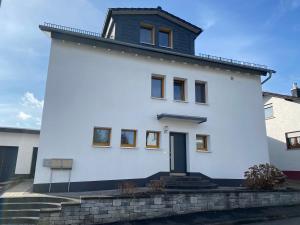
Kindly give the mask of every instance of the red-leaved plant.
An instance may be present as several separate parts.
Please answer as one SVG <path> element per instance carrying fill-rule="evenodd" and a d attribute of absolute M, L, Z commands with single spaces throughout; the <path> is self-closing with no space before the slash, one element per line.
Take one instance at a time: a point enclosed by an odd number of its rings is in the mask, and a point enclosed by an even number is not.
<path fill-rule="evenodd" d="M 245 181 L 245 186 L 252 189 L 256 189 L 269 190 L 274 188 L 274 187 L 282 185 L 285 181 L 286 177 L 279 169 L 274 166 L 267 163 L 263 164 L 255 165 L 251 167 L 244 173 Z"/>

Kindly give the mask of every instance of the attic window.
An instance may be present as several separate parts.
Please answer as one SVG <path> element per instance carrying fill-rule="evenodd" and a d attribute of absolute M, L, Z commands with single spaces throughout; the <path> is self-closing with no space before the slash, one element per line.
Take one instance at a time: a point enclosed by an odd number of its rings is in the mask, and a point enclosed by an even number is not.
<path fill-rule="evenodd" d="M 171 48 L 172 46 L 171 34 L 171 30 L 169 29 L 161 28 L 159 31 L 159 46 L 162 47 L 166 47 Z"/>
<path fill-rule="evenodd" d="M 140 42 L 143 43 L 150 44 L 154 44 L 154 27 L 151 25 L 145 24 L 141 24 L 140 31 Z"/>

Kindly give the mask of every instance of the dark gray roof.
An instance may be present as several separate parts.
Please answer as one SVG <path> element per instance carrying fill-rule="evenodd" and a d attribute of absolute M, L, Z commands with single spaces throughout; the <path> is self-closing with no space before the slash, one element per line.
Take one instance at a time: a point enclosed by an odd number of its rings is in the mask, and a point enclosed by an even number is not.
<path fill-rule="evenodd" d="M 165 118 L 177 119 L 182 120 L 193 121 L 200 124 L 201 123 L 208 121 L 206 117 L 199 117 L 193 116 L 181 115 L 173 114 L 161 113 L 163 114 L 158 114 L 157 117 L 158 120 Z"/>
<path fill-rule="evenodd" d="M 263 96 L 268 96 L 281 98 L 286 100 L 291 101 L 300 102 L 300 98 L 299 97 L 295 97 L 290 95 L 285 95 L 276 93 L 268 92 L 263 92 Z"/>
<path fill-rule="evenodd" d="M 102 32 L 102 37 L 104 37 L 109 24 L 110 19 L 113 13 L 114 14 L 152 14 L 159 15 L 168 19 L 190 30 L 198 35 L 203 31 L 200 27 L 194 25 L 164 10 L 160 7 L 156 7 L 158 8 L 110 8 L 108 11 L 104 24 Z"/>
<path fill-rule="evenodd" d="M 270 72 L 274 73 L 277 72 L 264 66 L 260 66 L 256 64 L 246 63 L 241 63 L 237 61 L 233 60 L 224 60 L 223 58 L 217 57 L 198 56 L 187 54 L 180 53 L 162 49 L 135 44 L 118 41 L 101 37 L 100 34 L 88 31 L 47 23 L 39 26 L 42 31 L 50 32 L 52 38 L 75 42 L 109 49 L 148 56 L 156 58 L 160 58 L 168 60 L 193 64 L 196 64 L 202 66 L 208 66 L 216 68 L 221 68 L 226 70 L 230 70 L 242 72 L 257 75 L 265 75 Z"/>
<path fill-rule="evenodd" d="M 0 132 L 13 133 L 19 133 L 34 134 L 40 134 L 40 130 L 32 129 L 22 128 L 6 127 L 0 127 Z"/>

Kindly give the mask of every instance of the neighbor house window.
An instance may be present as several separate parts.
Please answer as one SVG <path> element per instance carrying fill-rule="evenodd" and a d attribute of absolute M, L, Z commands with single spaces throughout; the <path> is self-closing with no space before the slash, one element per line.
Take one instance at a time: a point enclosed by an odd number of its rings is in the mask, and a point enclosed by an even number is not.
<path fill-rule="evenodd" d="M 290 149 L 299 149 L 300 151 L 300 131 L 295 131 L 293 132 L 289 132 L 285 134 L 286 136 L 287 148 Z"/>
<path fill-rule="evenodd" d="M 205 135 L 196 135 L 196 147 L 197 151 L 208 151 L 207 138 L 207 136 Z"/>
<path fill-rule="evenodd" d="M 207 93 L 206 89 L 207 91 L 207 86 L 206 82 L 196 81 L 195 84 L 195 99 L 196 103 L 206 103 L 207 101 Z"/>
<path fill-rule="evenodd" d="M 159 42 L 159 46 L 162 47 L 167 47 L 171 48 L 172 47 L 172 43 L 171 30 L 167 29 L 163 29 L 163 28 L 159 30 L 158 38 Z"/>
<path fill-rule="evenodd" d="M 111 132 L 111 128 L 96 127 L 94 128 L 93 141 L 93 145 L 98 146 L 110 146 Z"/>
<path fill-rule="evenodd" d="M 143 43 L 150 44 L 154 44 L 154 27 L 152 25 L 142 24 L 140 28 L 140 42 Z"/>
<path fill-rule="evenodd" d="M 135 130 L 122 129 L 121 132 L 121 147 L 136 147 L 136 137 L 137 131 Z"/>
<path fill-rule="evenodd" d="M 152 76 L 151 85 L 151 96 L 157 98 L 164 98 L 164 77 L 158 76 Z"/>
<path fill-rule="evenodd" d="M 160 144 L 160 132 L 154 131 L 147 131 L 146 134 L 146 147 L 149 148 L 159 148 Z"/>
<path fill-rule="evenodd" d="M 265 119 L 269 119 L 274 117 L 273 112 L 273 105 L 272 104 L 268 104 L 264 106 L 265 118 Z"/>
<path fill-rule="evenodd" d="M 175 79 L 174 80 L 174 100 L 185 101 L 185 80 Z"/>

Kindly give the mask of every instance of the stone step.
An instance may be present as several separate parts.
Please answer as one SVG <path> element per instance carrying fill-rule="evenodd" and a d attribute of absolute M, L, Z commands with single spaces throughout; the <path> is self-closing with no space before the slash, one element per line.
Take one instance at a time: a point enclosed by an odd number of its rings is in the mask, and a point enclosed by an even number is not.
<path fill-rule="evenodd" d="M 4 203 L 0 204 L 0 210 L 9 210 L 26 209 L 33 209 L 50 208 L 60 208 L 61 206 L 61 204 L 59 203 L 54 203 L 36 202 L 32 203 L 28 202 L 30 203 Z"/>
<path fill-rule="evenodd" d="M 23 224 L 30 225 L 37 224 L 39 219 L 39 217 L 8 217 L 10 218 L 5 217 L 1 217 L 0 220 L 0 224 L 4 225 L 7 224 L 20 224 L 18 225 Z"/>
<path fill-rule="evenodd" d="M 5 203 L 31 203 L 38 202 L 53 203 L 70 202 L 74 200 L 72 199 L 60 197 L 42 196 L 29 196 L 27 197 L 9 197 L 1 198 L 0 196 L 0 204 Z"/>
<path fill-rule="evenodd" d="M 187 176 L 162 176 L 160 179 L 164 181 L 193 181 L 208 180 L 208 179 L 203 177 Z"/>
<path fill-rule="evenodd" d="M 207 183 L 209 184 L 197 185 L 182 184 L 180 185 L 166 185 L 165 188 L 170 189 L 192 189 L 190 190 L 195 189 L 205 189 L 216 188 L 217 186 L 218 185 L 211 183 Z"/>
<path fill-rule="evenodd" d="M 3 217 L 39 217 L 40 215 L 40 209 L 11 209 L 9 210 L 0 210 L 0 215 Z"/>

